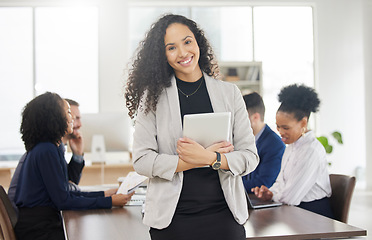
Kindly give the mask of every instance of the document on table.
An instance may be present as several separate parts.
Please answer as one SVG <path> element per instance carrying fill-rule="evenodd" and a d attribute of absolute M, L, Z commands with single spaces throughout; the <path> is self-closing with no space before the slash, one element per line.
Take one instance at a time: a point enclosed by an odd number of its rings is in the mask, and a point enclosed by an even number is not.
<path fill-rule="evenodd" d="M 126 176 L 124 180 L 121 184 L 117 192 L 117 194 L 128 194 L 132 192 L 144 182 L 148 179 L 146 176 L 139 175 L 139 174 L 133 171 L 134 172 L 129 172 L 127 176 Z"/>

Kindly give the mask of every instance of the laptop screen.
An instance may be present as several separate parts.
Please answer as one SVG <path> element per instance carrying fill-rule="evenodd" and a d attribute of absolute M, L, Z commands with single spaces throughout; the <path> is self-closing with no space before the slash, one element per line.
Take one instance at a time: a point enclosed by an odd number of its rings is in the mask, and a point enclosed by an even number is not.
<path fill-rule="evenodd" d="M 277 202 L 275 202 L 271 200 L 266 201 L 258 198 L 254 193 L 249 193 L 246 191 L 247 200 L 248 204 L 248 207 L 251 209 L 255 209 L 272 207 L 281 206 L 282 204 L 283 203 Z"/>

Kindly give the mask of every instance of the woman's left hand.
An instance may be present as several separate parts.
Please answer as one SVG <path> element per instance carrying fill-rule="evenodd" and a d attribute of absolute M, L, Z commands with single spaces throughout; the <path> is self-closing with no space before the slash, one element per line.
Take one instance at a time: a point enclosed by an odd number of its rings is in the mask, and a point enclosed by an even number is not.
<path fill-rule="evenodd" d="M 201 166 L 210 165 L 215 159 L 216 154 L 212 151 L 210 151 L 206 149 L 198 143 L 191 139 L 187 138 L 180 138 L 177 142 L 177 152 L 179 156 L 180 159 L 185 162 L 190 164 L 201 165 Z"/>
<path fill-rule="evenodd" d="M 228 153 L 234 151 L 234 147 L 230 142 L 224 141 L 222 142 L 216 143 L 206 148 L 208 150 L 214 152 L 218 152 L 222 154 L 223 153 Z"/>

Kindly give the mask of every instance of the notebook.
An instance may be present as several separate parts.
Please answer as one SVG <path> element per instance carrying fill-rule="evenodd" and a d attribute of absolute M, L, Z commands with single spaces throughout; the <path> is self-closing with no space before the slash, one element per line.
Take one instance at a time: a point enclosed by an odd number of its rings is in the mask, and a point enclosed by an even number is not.
<path fill-rule="evenodd" d="M 247 200 L 249 209 L 257 209 L 273 207 L 281 206 L 283 204 L 279 202 L 275 202 L 271 200 L 266 201 L 258 198 L 254 193 L 247 193 L 247 190 L 246 192 Z"/>
<path fill-rule="evenodd" d="M 215 143 L 229 140 L 231 112 L 220 112 L 218 113 L 210 113 L 194 114 L 190 114 L 184 115 L 183 128 L 183 136 L 191 139 L 197 142 L 206 148 Z"/>

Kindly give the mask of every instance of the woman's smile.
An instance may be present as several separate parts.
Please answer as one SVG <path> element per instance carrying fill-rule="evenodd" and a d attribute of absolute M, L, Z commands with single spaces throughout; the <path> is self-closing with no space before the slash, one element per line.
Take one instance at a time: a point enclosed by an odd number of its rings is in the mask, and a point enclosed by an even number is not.
<path fill-rule="evenodd" d="M 191 57 L 187 59 L 182 61 L 180 61 L 178 62 L 182 65 L 188 66 L 189 64 L 193 59 L 193 57 Z"/>
<path fill-rule="evenodd" d="M 164 35 L 165 52 L 168 64 L 172 67 L 175 73 L 176 77 L 185 81 L 190 82 L 194 82 L 201 78 L 202 74 L 199 65 L 200 50 L 194 35 L 189 28 L 185 25 L 178 23 L 173 23 L 167 28 L 165 36 Z"/>

